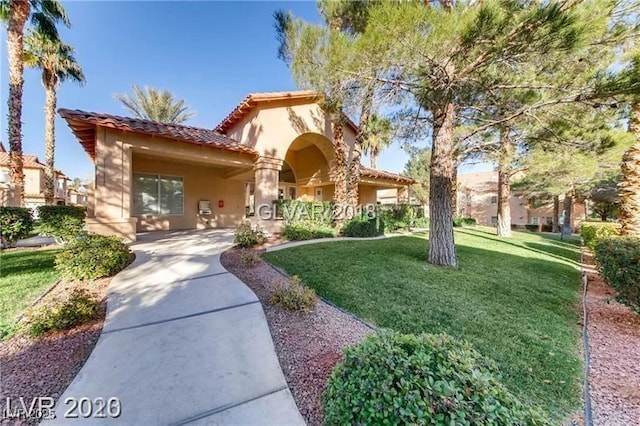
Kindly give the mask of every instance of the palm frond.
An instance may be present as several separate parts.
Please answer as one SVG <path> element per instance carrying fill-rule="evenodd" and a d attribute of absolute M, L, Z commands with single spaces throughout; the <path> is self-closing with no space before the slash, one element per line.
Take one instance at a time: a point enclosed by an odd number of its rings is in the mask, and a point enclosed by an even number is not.
<path fill-rule="evenodd" d="M 160 90 L 146 86 L 142 89 L 137 85 L 132 86 L 133 95 L 125 94 L 116 94 L 115 98 L 119 100 L 123 105 L 125 109 L 138 118 L 167 123 L 176 124 L 183 123 L 194 116 L 195 112 L 191 111 L 184 100 L 174 98 L 173 94 L 166 90 Z"/>

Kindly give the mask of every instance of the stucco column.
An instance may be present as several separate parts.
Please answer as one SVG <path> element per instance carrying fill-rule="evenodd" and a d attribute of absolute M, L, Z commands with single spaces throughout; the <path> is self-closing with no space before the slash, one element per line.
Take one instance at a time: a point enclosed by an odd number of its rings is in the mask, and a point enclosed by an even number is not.
<path fill-rule="evenodd" d="M 98 129 L 96 136 L 96 171 L 93 195 L 93 217 L 89 216 L 86 221 L 89 230 L 94 233 L 115 235 L 128 240 L 135 241 L 136 237 L 136 218 L 131 216 L 132 162 L 131 146 L 119 140 L 116 133 L 108 133 L 103 129 Z"/>
<path fill-rule="evenodd" d="M 254 166 L 255 186 L 254 192 L 255 208 L 255 216 L 259 224 L 271 231 L 273 227 L 271 222 L 275 219 L 275 213 L 272 209 L 273 202 L 278 199 L 278 191 L 279 173 L 282 168 L 283 160 L 271 157 L 259 157 Z"/>

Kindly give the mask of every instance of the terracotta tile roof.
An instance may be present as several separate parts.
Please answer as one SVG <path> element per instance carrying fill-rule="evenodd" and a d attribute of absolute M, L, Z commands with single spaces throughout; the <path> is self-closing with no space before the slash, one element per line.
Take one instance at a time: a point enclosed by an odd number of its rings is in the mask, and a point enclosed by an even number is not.
<path fill-rule="evenodd" d="M 43 169 L 45 168 L 44 164 L 40 163 L 37 157 L 33 155 L 23 154 L 23 168 L 39 169 Z M 0 166 L 9 167 L 9 160 L 10 156 L 8 152 L 0 152 Z"/>
<path fill-rule="evenodd" d="M 361 165 L 361 175 L 364 176 L 377 179 L 390 180 L 395 181 L 401 183 L 410 184 L 417 183 L 414 179 L 407 176 L 402 175 L 394 173 L 365 167 Z"/>
<path fill-rule="evenodd" d="M 196 127 L 163 123 L 108 114 L 77 110 L 59 109 L 58 113 L 64 118 L 90 157 L 95 160 L 95 127 L 103 127 L 140 134 L 161 136 L 183 142 L 192 143 L 222 150 L 236 152 L 256 156 L 257 152 L 251 148 L 243 145 L 232 139 L 216 131 Z"/>
<path fill-rule="evenodd" d="M 215 130 L 221 133 L 226 133 L 227 130 L 251 112 L 256 105 L 262 103 L 286 100 L 303 100 L 309 103 L 316 103 L 322 98 L 317 92 L 308 90 L 302 90 L 300 91 L 273 92 L 251 93 L 232 110 L 230 114 L 226 117 L 216 126 Z M 351 120 L 345 116 L 348 124 L 356 133 L 359 127 Z"/>

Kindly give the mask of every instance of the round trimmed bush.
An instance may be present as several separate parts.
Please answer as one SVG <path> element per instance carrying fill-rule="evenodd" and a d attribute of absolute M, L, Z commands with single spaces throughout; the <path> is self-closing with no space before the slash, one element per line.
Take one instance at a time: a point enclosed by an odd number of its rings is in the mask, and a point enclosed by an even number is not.
<path fill-rule="evenodd" d="M 499 382 L 496 367 L 467 344 L 446 335 L 406 335 L 390 332 L 382 332 L 366 339 L 358 345 L 345 350 L 343 360 L 334 368 L 322 398 L 326 424 L 370 424 L 487 425 L 491 424 L 512 425 L 546 425 L 551 423 L 543 413 L 522 403 Z"/>
<path fill-rule="evenodd" d="M 75 280 L 92 280 L 113 275 L 121 270 L 128 264 L 130 257 L 130 249 L 118 237 L 93 234 L 87 234 L 71 240 L 56 257 L 55 266 L 64 278 Z"/>

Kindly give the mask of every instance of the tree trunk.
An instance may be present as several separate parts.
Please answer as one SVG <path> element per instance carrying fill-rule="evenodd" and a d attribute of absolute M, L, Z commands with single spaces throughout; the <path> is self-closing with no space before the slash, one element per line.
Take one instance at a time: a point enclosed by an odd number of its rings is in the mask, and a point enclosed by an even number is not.
<path fill-rule="evenodd" d="M 48 81 L 45 85 L 45 150 L 46 163 L 45 174 L 45 203 L 50 205 L 54 202 L 55 180 L 55 112 L 57 103 L 55 83 Z"/>
<path fill-rule="evenodd" d="M 571 192 L 567 192 L 565 196 L 563 204 L 564 211 L 563 234 L 568 235 L 572 234 L 572 220 L 571 216 L 573 201 L 573 197 Z"/>
<path fill-rule="evenodd" d="M 377 161 L 376 155 L 375 155 L 372 153 L 370 153 L 370 168 L 375 169 L 376 169 L 376 159 Z"/>
<path fill-rule="evenodd" d="M 552 232 L 555 233 L 560 233 L 559 217 L 560 211 L 560 204 L 559 197 L 556 193 L 553 196 L 553 205 Z"/>
<path fill-rule="evenodd" d="M 363 144 L 368 136 L 367 132 L 368 124 L 373 102 L 373 87 L 368 87 L 363 100 L 358 132 L 355 139 L 353 154 L 351 160 L 349 170 L 349 177 L 347 191 L 348 204 L 355 209 L 358 205 L 359 201 L 359 190 L 362 148 Z"/>
<path fill-rule="evenodd" d="M 452 215 L 455 217 L 459 216 L 458 207 L 458 162 L 456 159 L 453 164 L 452 184 L 451 197 L 451 207 Z"/>
<path fill-rule="evenodd" d="M 22 99 L 24 79 L 23 74 L 24 67 L 23 56 L 23 31 L 30 12 L 30 6 L 28 0 L 9 0 L 9 15 L 7 31 L 8 65 L 9 70 L 8 127 L 8 134 L 10 153 L 9 165 L 10 181 L 14 195 L 10 201 L 11 205 L 23 206 L 24 200 L 24 181 L 21 124 Z"/>
<path fill-rule="evenodd" d="M 429 247 L 428 260 L 431 264 L 454 267 L 458 265 L 455 251 L 453 227 L 453 220 L 451 208 L 451 194 L 453 186 L 454 170 L 454 161 L 453 157 L 454 149 L 454 103 L 449 103 L 440 109 L 434 109 L 433 137 L 430 176 L 430 196 L 429 200 L 430 222 Z"/>
<path fill-rule="evenodd" d="M 332 116 L 333 136 L 333 147 L 335 155 L 335 159 L 332 172 L 332 176 L 335 187 L 333 200 L 335 204 L 334 216 L 334 220 L 340 227 L 344 222 L 345 214 L 345 210 L 347 203 L 347 179 L 346 156 L 346 150 L 343 135 L 343 121 L 341 112 L 337 112 Z"/>
<path fill-rule="evenodd" d="M 619 185 L 620 203 L 620 207 L 619 220 L 621 224 L 621 235 L 640 236 L 640 103 L 635 103 L 632 107 L 631 115 L 629 123 L 629 130 L 635 138 L 635 143 L 623 154 L 621 167 L 622 175 L 622 179 Z"/>
<path fill-rule="evenodd" d="M 511 221 L 510 198 L 510 178 L 512 170 L 512 165 L 513 149 L 508 128 L 502 128 L 500 138 L 500 153 L 498 173 L 498 189 L 497 212 L 497 235 L 501 237 L 511 237 Z"/>

